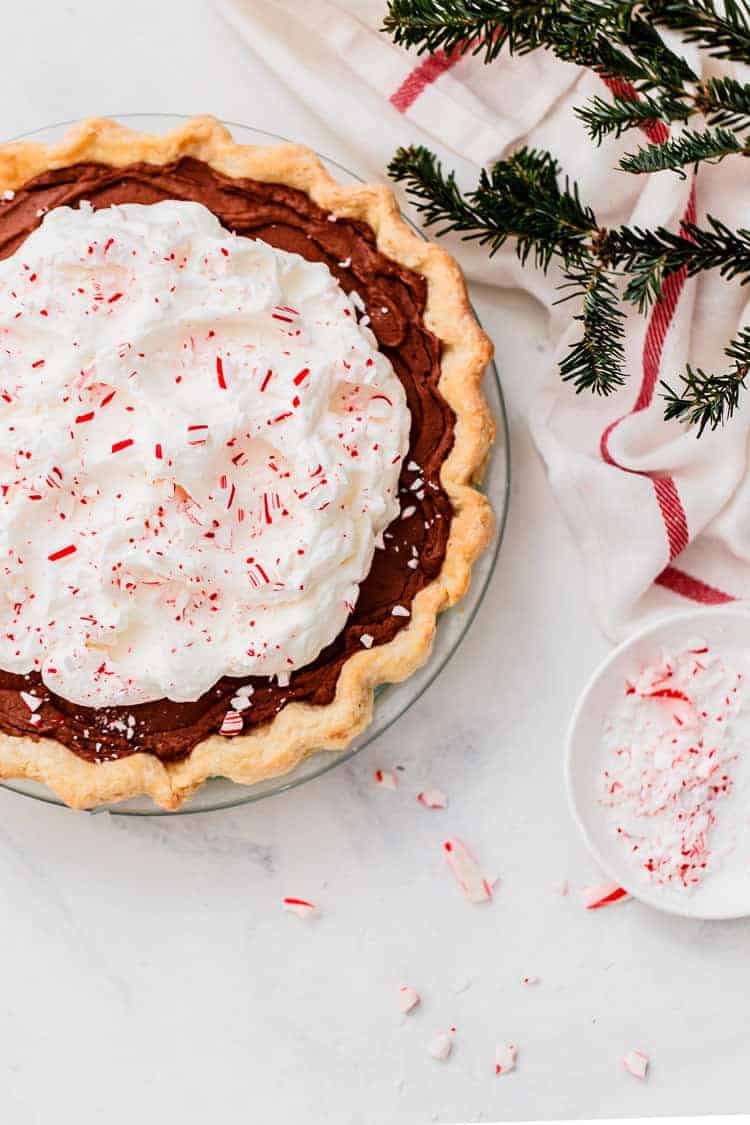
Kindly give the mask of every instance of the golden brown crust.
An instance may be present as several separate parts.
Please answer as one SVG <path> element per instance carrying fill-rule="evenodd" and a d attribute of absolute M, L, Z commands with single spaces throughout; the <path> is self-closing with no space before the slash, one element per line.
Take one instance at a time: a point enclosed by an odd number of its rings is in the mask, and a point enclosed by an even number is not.
<path fill-rule="evenodd" d="M 475 321 L 460 268 L 442 248 L 422 240 L 401 218 L 394 196 L 385 185 L 343 186 L 334 181 L 312 151 L 299 145 L 247 146 L 235 144 L 228 130 L 212 117 L 200 116 L 166 136 L 140 135 L 109 119 L 91 119 L 74 126 L 57 146 L 18 141 L 0 147 L 0 190 L 15 189 L 42 172 L 88 160 L 115 166 L 141 161 L 162 164 L 187 155 L 203 160 L 224 174 L 286 184 L 304 191 L 320 206 L 338 216 L 362 219 L 374 230 L 379 250 L 427 279 L 426 325 L 442 342 L 440 391 L 456 415 L 454 446 L 442 469 L 441 480 L 455 510 L 441 575 L 415 597 L 409 624 L 388 643 L 352 655 L 341 670 L 334 700 L 326 706 L 290 703 L 269 724 L 231 740 L 215 734 L 201 742 L 185 760 L 165 764 L 145 752 L 104 764 L 87 762 L 55 740 L 0 735 L 0 778 L 28 778 L 45 783 L 70 806 L 83 807 L 122 800 L 146 793 L 163 809 L 175 809 L 210 776 L 223 776 L 245 785 L 288 772 L 313 750 L 342 749 L 371 721 L 375 686 L 405 679 L 429 657 L 438 613 L 461 598 L 468 588 L 472 564 L 492 535 L 493 517 L 488 500 L 472 486 L 480 474 L 494 436 L 494 425 L 481 392 L 481 376 L 492 354 L 492 345 Z"/>

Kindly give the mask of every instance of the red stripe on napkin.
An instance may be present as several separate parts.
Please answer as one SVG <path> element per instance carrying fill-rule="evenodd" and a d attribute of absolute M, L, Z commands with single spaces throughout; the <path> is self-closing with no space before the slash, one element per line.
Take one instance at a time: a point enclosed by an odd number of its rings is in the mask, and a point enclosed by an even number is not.
<path fill-rule="evenodd" d="M 668 566 L 654 580 L 656 584 L 684 597 L 706 605 L 718 605 L 737 601 L 738 599 L 672 566 Z"/>
<path fill-rule="evenodd" d="M 636 401 L 630 412 L 608 425 L 600 437 L 600 453 L 605 463 L 639 475 L 649 476 L 637 470 L 629 470 L 615 461 L 609 450 L 609 436 L 624 418 L 644 410 L 651 404 L 659 376 L 664 344 L 687 277 L 687 271 L 683 269 L 667 278 L 663 285 L 659 299 L 655 305 L 647 327 L 642 356 L 642 381 Z M 670 477 L 651 478 L 655 496 L 660 509 L 668 542 L 670 563 L 674 560 L 689 543 L 689 532 L 686 515 L 674 480 Z M 670 134 L 662 122 L 655 122 L 643 128 L 652 143 L 663 143 Z M 696 217 L 695 186 L 694 182 L 682 222 L 694 222 Z M 608 81 L 607 85 L 613 92 L 633 96 L 632 88 L 627 84 Z"/>
<path fill-rule="evenodd" d="M 429 85 L 433 83 L 443 74 L 452 68 L 461 57 L 461 51 L 457 46 L 448 55 L 441 49 L 421 61 L 407 76 L 398 88 L 389 98 L 390 103 L 401 113 L 405 113 Z"/>
<path fill-rule="evenodd" d="M 689 541 L 689 533 L 685 514 L 674 482 L 671 477 L 653 479 L 653 487 L 666 529 L 670 552 L 670 561 L 674 560 L 687 546 Z"/>
<path fill-rule="evenodd" d="M 611 78 L 605 78 L 604 82 L 615 96 L 630 100 L 638 100 L 637 92 L 631 83 L 623 79 Z M 657 119 L 642 126 L 643 131 L 651 142 L 655 144 L 662 144 L 669 138 L 669 127 Z"/>

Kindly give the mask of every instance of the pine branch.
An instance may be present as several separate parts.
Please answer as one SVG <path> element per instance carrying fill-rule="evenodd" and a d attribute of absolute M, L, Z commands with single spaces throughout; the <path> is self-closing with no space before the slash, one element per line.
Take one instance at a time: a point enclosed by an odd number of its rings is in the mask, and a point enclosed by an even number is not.
<path fill-rule="evenodd" d="M 603 251 L 610 265 L 622 271 L 628 278 L 623 297 L 643 312 L 661 295 L 663 283 L 668 277 L 684 269 L 689 277 L 715 269 L 728 281 L 739 277 L 744 285 L 750 278 L 750 230 L 742 229 L 734 231 L 712 216 L 708 216 L 706 227 L 684 222 L 679 234 L 660 226 L 652 231 L 624 226 L 608 233 Z"/>
<path fill-rule="evenodd" d="M 695 108 L 707 118 L 710 125 L 723 126 L 740 131 L 750 128 L 750 85 L 729 77 L 713 77 L 699 84 L 695 97 Z"/>
<path fill-rule="evenodd" d="M 578 394 L 586 390 L 599 394 L 608 394 L 624 383 L 624 314 L 618 303 L 618 293 L 613 280 L 602 266 L 570 268 L 561 289 L 569 291 L 563 299 L 582 299 L 582 311 L 573 318 L 584 326 L 581 338 L 573 343 L 560 364 L 560 374 L 563 381 L 572 381 Z"/>
<path fill-rule="evenodd" d="M 445 176 L 438 160 L 422 146 L 399 149 L 389 167 L 389 173 L 394 180 L 405 183 L 407 191 L 418 209 L 425 217 L 425 226 L 440 225 L 439 234 L 456 231 L 489 247 L 492 255 L 511 237 L 516 238 L 516 252 L 524 264 L 533 252 L 535 264 L 546 270 L 553 256 L 560 256 L 565 264 L 580 262 L 597 224 L 593 211 L 581 203 L 577 188 L 558 185 L 559 166 L 549 153 L 522 149 L 506 160 L 496 163 L 489 172 L 483 171 L 476 189 L 462 197 L 453 175 Z"/>
<path fill-rule="evenodd" d="M 596 97 L 576 111 L 595 143 L 635 128 L 646 129 L 657 121 L 685 123 L 700 113 L 710 127 L 701 131 L 687 129 L 659 145 L 646 145 L 621 160 L 620 169 L 637 174 L 671 170 L 684 176 L 684 170 L 703 161 L 718 162 L 733 154 L 750 155 L 750 85 L 728 76 L 700 81 L 686 61 L 668 47 L 658 28 L 669 28 L 718 58 L 750 60 L 750 0 L 390 0 L 384 26 L 400 44 L 423 51 L 472 52 L 491 62 L 504 47 L 518 55 L 541 48 L 614 81 L 612 98 Z M 561 362 L 561 376 L 577 388 L 605 395 L 624 382 L 624 314 L 618 298 L 622 278 L 622 297 L 643 312 L 662 295 L 665 280 L 683 270 L 689 276 L 712 269 L 745 285 L 750 279 L 750 229 L 732 230 L 710 215 L 703 227 L 685 222 L 677 234 L 662 227 L 652 231 L 635 228 L 599 229 L 593 210 L 582 202 L 576 185 L 561 179 L 560 168 L 550 154 L 525 149 L 482 173 L 475 190 L 463 193 L 426 148 L 399 149 L 389 171 L 403 183 L 427 222 L 485 244 L 492 255 L 512 237 L 520 261 L 532 260 L 545 271 L 555 259 L 564 271 L 563 300 L 577 299 L 582 333 Z M 699 435 L 732 417 L 750 370 L 750 326 L 725 350 L 731 366 L 719 375 L 688 367 L 677 391 L 665 384 L 666 416 L 695 424 Z"/>
<path fill-rule="evenodd" d="M 666 420 L 677 419 L 697 427 L 697 434 L 699 438 L 707 427 L 713 430 L 726 423 L 733 415 L 738 407 L 740 392 L 744 388 L 750 368 L 750 328 L 746 327 L 732 344 L 725 349 L 725 354 L 733 361 L 728 371 L 719 375 L 708 374 L 702 370 L 688 366 L 685 374 L 680 376 L 682 386 L 677 392 L 663 380 Z"/>
<path fill-rule="evenodd" d="M 453 0 L 390 0 L 382 26 L 398 45 L 416 48 L 419 53 L 437 51 L 481 54 L 485 62 L 491 63 L 506 45 L 513 54 L 524 54 L 539 48 L 551 49 L 561 60 L 592 68 L 604 76 L 617 77 L 649 87 L 653 85 L 678 89 L 687 81 L 697 81 L 697 77 L 684 59 L 669 49 L 651 22 L 643 17 L 641 5 L 632 0 Z"/>
<path fill-rule="evenodd" d="M 690 103 L 671 95 L 657 96 L 646 93 L 639 95 L 634 91 L 633 97 L 629 98 L 621 94 L 614 96 L 611 102 L 599 96 L 595 96 L 584 107 L 577 107 L 573 110 L 585 126 L 592 140 L 599 146 L 609 134 L 618 138 L 625 132 L 634 128 L 646 129 L 660 120 L 687 120 L 695 110 Z"/>
<path fill-rule="evenodd" d="M 729 155 L 741 154 L 747 155 L 750 149 L 732 132 L 724 127 L 709 131 L 699 132 L 687 130 L 676 138 L 660 143 L 639 147 L 636 152 L 625 156 L 619 161 L 619 169 L 630 173 L 645 174 L 667 170 L 672 170 L 685 179 L 685 168 L 702 162 L 717 163 Z"/>
<path fill-rule="evenodd" d="M 471 238 L 483 238 L 486 242 L 494 237 L 494 232 L 487 229 L 480 218 L 457 186 L 454 173 L 445 175 L 437 158 L 422 145 L 398 149 L 388 168 L 389 175 L 397 182 L 404 182 L 416 209 L 423 215 L 426 227 L 440 224 L 437 236 L 457 230 Z"/>
<path fill-rule="evenodd" d="M 390 0 L 383 26 L 397 43 L 423 50 L 481 54 L 486 62 L 492 62 L 506 45 L 511 53 L 522 54 L 541 48 L 551 50 L 559 59 L 592 69 L 604 78 L 615 79 L 632 88 L 633 98 L 619 90 L 611 104 L 599 96 L 577 112 L 597 144 L 610 133 L 619 136 L 628 129 L 647 126 L 656 120 L 683 122 L 696 113 L 703 113 L 714 127 L 740 131 L 750 128 L 750 85 L 734 79 L 710 79 L 702 83 L 683 57 L 670 49 L 659 33 L 659 25 L 672 29 L 720 57 L 750 59 L 750 0 L 729 0 L 722 12 L 712 0 L 464 0 Z M 678 170 L 691 163 L 719 159 L 738 149 L 730 147 L 726 136 L 711 135 L 701 146 L 694 140 L 689 153 L 678 147 L 660 154 L 638 152 L 621 166 L 630 171 Z"/>
<path fill-rule="evenodd" d="M 714 0 L 648 0 L 643 6 L 644 12 L 654 23 L 681 32 L 686 42 L 696 44 L 714 57 L 746 63 L 750 55 L 750 5 L 744 0 L 723 0 L 723 13 Z"/>
<path fill-rule="evenodd" d="M 512 0 L 389 0 L 388 9 L 383 22 L 383 30 L 392 35 L 396 44 L 407 47 L 416 47 L 419 53 L 439 51 L 482 54 L 486 63 L 492 62 L 507 43 L 512 51 L 524 53 L 542 46 L 553 24 L 559 4 L 553 0 L 533 0 L 518 5 Z"/>

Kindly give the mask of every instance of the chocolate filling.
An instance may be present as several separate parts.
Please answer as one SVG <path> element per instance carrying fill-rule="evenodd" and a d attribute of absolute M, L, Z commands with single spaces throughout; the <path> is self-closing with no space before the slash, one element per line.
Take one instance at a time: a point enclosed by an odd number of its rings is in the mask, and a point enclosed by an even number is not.
<path fill-rule="evenodd" d="M 22 676 L 0 671 L 0 729 L 11 734 L 56 738 L 84 759 L 104 762 L 144 750 L 168 761 L 186 756 L 197 743 L 218 730 L 240 683 L 253 683 L 252 707 L 243 712 L 246 730 L 267 722 L 290 700 L 322 705 L 333 699 L 341 666 L 351 654 L 362 650 L 361 635 L 370 634 L 376 645 L 388 642 L 409 620 L 391 613 L 395 604 L 409 608 L 416 594 L 440 573 L 453 511 L 439 480 L 440 469 L 453 443 L 454 416 L 439 392 L 440 344 L 424 325 L 426 286 L 424 279 L 378 252 L 372 230 L 363 222 L 332 218 L 301 192 L 286 186 L 225 177 L 202 162 L 187 157 L 167 165 L 134 164 L 120 169 L 87 163 L 45 173 L 18 190 L 13 200 L 0 205 L 0 258 L 9 256 L 42 220 L 38 212 L 87 200 L 97 209 L 124 202 L 149 204 L 168 199 L 199 201 L 212 211 L 227 229 L 327 264 L 347 293 L 355 289 L 363 300 L 380 348 L 389 358 L 405 390 L 412 419 L 409 451 L 400 478 L 402 509 L 414 509 L 413 514 L 396 520 L 385 533 L 385 549 L 376 551 L 371 571 L 361 585 L 358 603 L 341 634 L 310 665 L 293 673 L 284 688 L 266 678 L 222 679 L 197 701 L 185 704 L 163 700 L 129 707 L 85 708 L 50 693 L 37 673 Z M 18 691 L 33 691 L 44 700 L 36 727 Z M 418 480 L 425 482 L 415 490 L 410 487 Z M 416 569 L 407 565 L 416 556 Z"/>

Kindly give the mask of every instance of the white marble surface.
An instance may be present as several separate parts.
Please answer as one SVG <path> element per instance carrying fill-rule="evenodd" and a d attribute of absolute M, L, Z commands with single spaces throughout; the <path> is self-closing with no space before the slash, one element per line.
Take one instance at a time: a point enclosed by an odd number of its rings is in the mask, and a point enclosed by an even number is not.
<path fill-rule="evenodd" d="M 736 1112 L 746 1108 L 748 923 L 697 924 L 661 916 L 634 903 L 591 914 L 553 891 L 562 878 L 579 887 L 596 874 L 573 829 L 562 790 L 560 740 L 577 691 L 607 647 L 591 618 L 573 545 L 554 505 L 540 464 L 518 420 L 525 367 L 536 360 L 542 330 L 519 298 L 477 293 L 480 312 L 495 337 L 512 422 L 514 483 L 510 524 L 484 615 L 449 668 L 399 725 L 354 762 L 294 793 L 234 812 L 149 822 L 60 811 L 0 792 L 0 1118 L 9 1125 L 61 1120 L 128 1122 L 134 1118 L 283 1125 L 302 1120 L 339 1125 L 417 1125 L 421 1122 Z M 322 123 L 309 117 L 232 38 L 205 0 L 28 1 L 4 12 L 0 134 L 6 135 L 93 112 L 203 111 L 298 136 L 335 156 L 346 157 Z M 464 902 L 444 866 L 440 844 L 446 832 L 462 834 L 501 880 L 496 899 L 482 908 Z M 518 1070 L 503 1080 L 493 1077 L 493 1044 L 509 1038 L 521 1045 Z M 445 1065 L 428 1058 L 425 1045 L 435 1031 L 453 1023 L 458 1029 L 455 1053 Z M 311 925 L 281 912 L 280 899 L 291 893 L 322 904 L 322 917 Z M 650 1052 L 654 1064 L 646 1084 L 623 1073 L 620 1055 L 636 1045 Z M 426 812 L 413 799 L 428 781 L 443 787 L 451 799 L 446 812 Z M 397 1015 L 396 988 L 405 980 L 422 992 L 424 1004 L 406 1020 Z M 400 792 L 375 789 L 374 768 L 404 765 Z M 539 985 L 523 988 L 521 974 L 538 974 Z"/>

